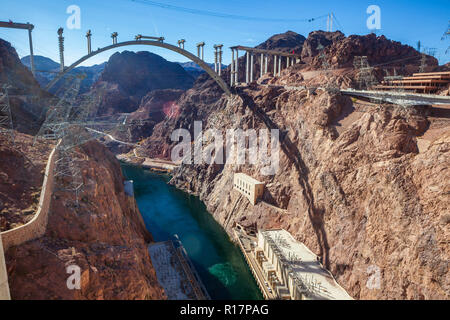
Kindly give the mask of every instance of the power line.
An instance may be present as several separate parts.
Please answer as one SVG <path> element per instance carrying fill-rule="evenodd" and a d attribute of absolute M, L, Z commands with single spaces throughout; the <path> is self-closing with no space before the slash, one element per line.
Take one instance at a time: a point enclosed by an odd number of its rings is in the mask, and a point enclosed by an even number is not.
<path fill-rule="evenodd" d="M 344 32 L 344 29 L 334 13 L 333 12 L 331 13 L 338 25 L 342 32 Z"/>
<path fill-rule="evenodd" d="M 312 22 L 318 19 L 323 18 L 328 16 L 324 15 L 308 19 L 297 19 L 275 18 L 253 17 L 215 12 L 178 6 L 158 2 L 147 0 L 130 0 L 133 2 L 144 4 L 170 10 L 188 13 L 192 14 L 208 16 L 222 18 L 240 20 L 256 21 L 271 22 Z"/>

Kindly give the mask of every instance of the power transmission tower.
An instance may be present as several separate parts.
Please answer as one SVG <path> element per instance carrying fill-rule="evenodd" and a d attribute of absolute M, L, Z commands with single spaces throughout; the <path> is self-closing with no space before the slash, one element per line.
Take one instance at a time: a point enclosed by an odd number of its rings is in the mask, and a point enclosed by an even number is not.
<path fill-rule="evenodd" d="M 66 84 L 70 83 L 67 87 L 64 93 L 55 106 L 50 107 L 45 120 L 36 137 L 46 140 L 60 140 L 56 152 L 56 156 L 54 174 L 58 190 L 72 191 L 76 193 L 76 206 L 78 206 L 78 196 L 82 186 L 82 178 L 81 173 L 78 167 L 75 163 L 76 158 L 72 152 L 68 137 L 70 134 L 70 117 L 75 106 L 83 77 L 81 74 L 66 80 Z M 70 181 L 66 182 L 68 178 Z"/>
<path fill-rule="evenodd" d="M 77 76 L 75 79 L 71 79 L 66 81 L 67 82 L 73 80 L 55 106 L 51 107 L 47 114 L 46 118 L 37 135 L 36 138 L 41 138 L 47 140 L 56 140 L 61 138 L 64 134 L 64 129 L 66 129 L 71 111 L 76 101 L 81 85 L 82 77 Z"/>
<path fill-rule="evenodd" d="M 450 37 L 450 20 L 447 28 L 447 29 L 444 33 L 441 39 L 443 41 L 448 38 Z M 445 54 L 449 53 L 450 51 L 450 46 L 449 46 L 446 51 Z"/>
<path fill-rule="evenodd" d="M 319 58 L 322 63 L 322 70 L 326 70 L 330 69 L 330 64 L 328 63 L 327 56 L 325 53 L 325 48 L 320 42 L 318 46 L 317 45 L 317 50 L 320 51 Z"/>
<path fill-rule="evenodd" d="M 422 53 L 421 54 L 421 64 L 419 69 L 419 73 L 422 73 L 426 71 L 427 63 L 427 55 L 429 56 L 433 56 L 433 58 L 436 54 L 437 49 L 435 48 L 424 48 Z"/>
<path fill-rule="evenodd" d="M 0 92 L 0 133 L 4 134 L 5 132 L 9 137 L 14 146 L 15 139 L 13 122 L 8 91 L 8 89 L 11 86 L 5 84 L 3 87 L 3 92 Z"/>
<path fill-rule="evenodd" d="M 102 89 L 98 92 L 92 95 L 85 95 L 79 96 L 80 87 L 85 75 L 81 74 L 72 77 L 66 81 L 67 86 L 61 97 L 55 106 L 51 107 L 48 112 L 45 120 L 38 133 L 37 137 L 46 140 L 58 140 L 54 174 L 57 186 L 57 190 L 75 193 L 75 206 L 79 207 L 79 196 L 83 188 L 83 178 L 79 163 L 81 160 L 80 154 L 76 151 L 76 147 L 80 146 L 89 141 L 99 138 L 99 134 L 94 130 L 88 130 L 88 128 L 113 128 L 118 126 L 118 122 L 108 122 L 96 121 L 96 116 L 104 90 Z"/>
<path fill-rule="evenodd" d="M 372 73 L 373 68 L 369 66 L 368 57 L 366 56 L 355 56 L 354 59 L 354 68 L 358 70 L 359 70 L 358 83 L 358 89 L 363 90 L 367 90 L 371 88 L 376 82 L 376 81 Z"/>

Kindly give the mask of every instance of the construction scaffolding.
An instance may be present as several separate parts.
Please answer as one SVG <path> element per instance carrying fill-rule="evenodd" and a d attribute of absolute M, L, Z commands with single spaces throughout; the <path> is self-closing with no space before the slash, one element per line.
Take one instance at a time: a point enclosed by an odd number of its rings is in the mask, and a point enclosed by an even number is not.
<path fill-rule="evenodd" d="M 9 86 L 5 84 L 2 89 L 2 92 L 0 92 L 0 133 L 8 135 L 11 142 L 14 145 L 15 136 L 11 109 L 9 97 L 8 92 Z"/>

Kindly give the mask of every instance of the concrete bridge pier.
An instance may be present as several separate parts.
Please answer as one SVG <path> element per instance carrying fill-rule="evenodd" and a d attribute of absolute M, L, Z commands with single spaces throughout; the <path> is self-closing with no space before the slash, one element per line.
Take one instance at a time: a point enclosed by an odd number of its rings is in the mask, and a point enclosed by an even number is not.
<path fill-rule="evenodd" d="M 217 44 L 219 45 L 214 45 L 215 53 L 215 72 L 218 73 L 219 76 L 221 76 L 222 62 L 222 56 L 223 52 L 222 49 L 223 45 L 221 44 Z"/>
<path fill-rule="evenodd" d="M 250 63 L 250 82 L 253 82 L 254 72 L 254 55 L 252 52 L 250 55 L 251 62 Z"/>
<path fill-rule="evenodd" d="M 275 55 L 273 56 L 274 62 L 273 64 L 274 68 L 273 75 L 276 76 L 277 74 L 277 56 Z"/>
<path fill-rule="evenodd" d="M 91 37 L 92 35 L 91 30 L 88 30 L 86 34 L 87 42 L 88 55 L 89 53 L 90 55 L 92 51 L 91 46 Z"/>
<path fill-rule="evenodd" d="M 281 74 L 282 62 L 282 56 L 279 56 L 278 63 L 278 76 L 282 75 Z"/>
<path fill-rule="evenodd" d="M 265 57 L 265 61 L 264 74 L 267 74 L 268 72 L 268 56 L 266 53 Z"/>
<path fill-rule="evenodd" d="M 187 41 L 184 39 L 180 39 L 182 40 L 178 40 L 178 46 L 182 49 L 184 50 L 184 43 Z"/>
<path fill-rule="evenodd" d="M 217 69 L 218 57 L 218 53 L 216 48 L 215 47 L 214 56 L 214 70 L 217 74 L 218 70 L 217 71 L 218 67 Z"/>
<path fill-rule="evenodd" d="M 246 84 L 250 83 L 249 82 L 249 70 L 250 58 L 250 54 L 247 50 L 246 52 Z"/>
<path fill-rule="evenodd" d="M 239 70 L 239 51 L 240 50 L 236 49 L 236 53 L 235 70 L 235 77 L 234 84 L 237 85 L 239 84 L 239 72 L 238 74 Z"/>
<path fill-rule="evenodd" d="M 235 49 L 231 48 L 232 56 L 230 70 L 230 86 L 234 87 L 234 77 L 235 67 L 234 50 Z"/>
<path fill-rule="evenodd" d="M 112 41 L 113 46 L 115 44 L 117 44 L 117 38 L 118 34 L 117 32 L 113 32 L 111 35 Z"/>
<path fill-rule="evenodd" d="M 32 28 L 29 28 L 28 31 L 29 38 L 30 56 L 30 63 L 32 74 L 35 75 L 35 71 L 34 56 L 33 50 L 32 37 Z"/>
<path fill-rule="evenodd" d="M 204 60 L 204 48 L 205 42 L 201 42 L 197 44 L 197 54 L 198 58 L 201 58 L 199 59 Z"/>
<path fill-rule="evenodd" d="M 260 77 L 264 76 L 263 75 L 263 69 L 264 59 L 264 55 L 265 54 L 261 53 L 260 58 Z"/>
<path fill-rule="evenodd" d="M 64 41 L 63 32 L 63 28 L 59 28 L 57 32 L 58 36 L 59 49 L 60 59 L 60 71 L 63 72 L 64 70 Z"/>

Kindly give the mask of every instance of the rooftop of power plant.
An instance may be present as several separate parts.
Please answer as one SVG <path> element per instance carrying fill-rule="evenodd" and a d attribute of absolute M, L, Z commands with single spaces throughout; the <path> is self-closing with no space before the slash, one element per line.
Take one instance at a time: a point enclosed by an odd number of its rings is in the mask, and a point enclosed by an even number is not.
<path fill-rule="evenodd" d="M 343 300 L 352 299 L 350 295 L 337 283 L 329 271 L 325 269 L 319 261 L 316 255 L 312 252 L 302 243 L 295 240 L 289 232 L 281 230 L 274 230 L 260 231 L 264 238 L 268 242 L 275 254 L 281 262 L 289 275 L 296 280 L 298 286 L 304 286 L 308 293 L 309 298 L 318 299 L 332 299 Z"/>

